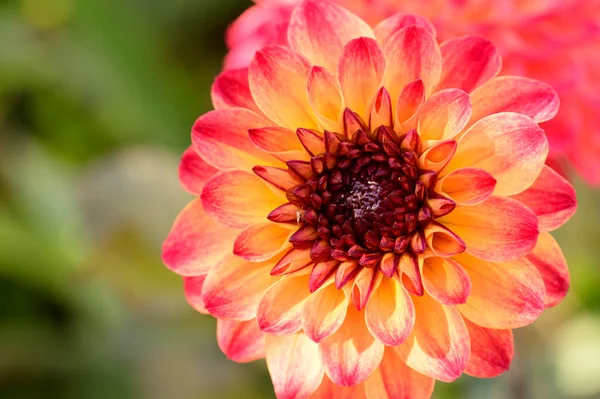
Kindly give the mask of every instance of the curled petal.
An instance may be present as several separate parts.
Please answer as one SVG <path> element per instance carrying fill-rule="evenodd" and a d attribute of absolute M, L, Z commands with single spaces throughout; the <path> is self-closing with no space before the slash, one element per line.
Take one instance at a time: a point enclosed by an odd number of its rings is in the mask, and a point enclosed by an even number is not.
<path fill-rule="evenodd" d="M 291 203 L 287 203 L 282 205 L 271 212 L 267 217 L 268 220 L 279 223 L 298 223 L 301 214 L 299 207 Z"/>
<path fill-rule="evenodd" d="M 309 101 L 320 123 L 327 129 L 333 131 L 341 131 L 342 129 L 339 122 L 341 113 L 343 108 L 343 102 L 341 89 L 337 80 L 331 73 L 324 68 L 319 66 L 313 66 L 310 72 L 307 84 L 307 89 Z"/>
<path fill-rule="evenodd" d="M 494 45 L 488 40 L 484 38 L 476 36 L 466 36 L 449 40 L 441 44 L 440 47 L 443 59 L 442 75 L 436 89 L 455 88 L 461 89 L 467 92 L 471 92 L 489 80 L 495 77 L 499 73 L 502 66 L 502 60 Z"/>
<path fill-rule="evenodd" d="M 336 288 L 334 284 L 329 284 L 316 292 L 309 297 L 303 309 L 302 318 L 302 327 L 305 334 L 312 340 L 318 343 L 330 336 L 338 330 L 342 324 L 345 318 L 349 302 L 343 290 Z"/>
<path fill-rule="evenodd" d="M 336 271 L 338 266 L 340 262 L 334 259 L 326 262 L 316 263 L 311 272 L 310 277 L 309 286 L 310 292 L 314 292 L 320 288 Z"/>
<path fill-rule="evenodd" d="M 255 146 L 264 151 L 285 162 L 292 160 L 309 160 L 310 158 L 305 152 L 294 131 L 280 127 L 263 127 L 265 128 L 250 129 L 248 132 L 250 139 Z"/>
<path fill-rule="evenodd" d="M 539 234 L 536 215 L 520 202 L 509 198 L 493 196 L 481 204 L 470 206 L 459 206 L 452 212 L 438 220 L 443 224 L 448 227 L 462 239 L 467 245 L 467 252 L 481 259 L 492 261 L 505 261 L 518 259 L 526 255 L 534 248 Z"/>
<path fill-rule="evenodd" d="M 343 261 L 338 267 L 335 277 L 335 283 L 337 288 L 340 289 L 357 276 L 361 269 L 361 267 L 358 263 L 358 261 Z"/>
<path fill-rule="evenodd" d="M 425 235 L 428 246 L 436 256 L 444 258 L 445 257 L 449 257 L 463 252 L 466 248 L 466 244 L 462 239 L 449 229 L 441 224 L 435 222 L 428 224 L 425 228 Z"/>
<path fill-rule="evenodd" d="M 457 143 L 453 140 L 449 140 L 436 143 L 423 152 L 419 159 L 419 164 L 421 168 L 435 172 L 440 172 L 450 161 L 454 155 L 457 149 Z"/>
<path fill-rule="evenodd" d="M 256 104 L 249 89 L 248 76 L 248 68 L 242 68 L 240 69 L 230 69 L 223 72 L 216 78 L 211 90 L 212 103 L 216 110 L 227 108 L 233 108 L 237 107 L 249 109 L 259 115 L 264 116 Z"/>
<path fill-rule="evenodd" d="M 270 184 L 283 192 L 285 192 L 305 182 L 300 179 L 294 174 L 289 173 L 288 170 L 279 168 L 271 167 L 255 166 L 252 170 L 255 174 Z"/>
<path fill-rule="evenodd" d="M 423 295 L 424 291 L 421 273 L 419 263 L 422 259 L 405 252 L 401 256 L 398 267 L 398 270 L 402 273 L 401 280 L 406 289 L 413 294 L 419 296 Z"/>
<path fill-rule="evenodd" d="M 419 132 L 423 140 L 440 140 L 451 139 L 460 133 L 468 123 L 471 115 L 471 107 L 469 95 L 462 90 L 453 88 L 434 92 L 424 103 L 421 109 L 419 120 Z"/>
<path fill-rule="evenodd" d="M 214 174 L 218 172 L 218 170 L 204 162 L 192 147 L 188 147 L 182 156 L 179 166 L 179 178 L 183 188 L 189 193 L 194 195 L 199 196 L 206 181 Z"/>
<path fill-rule="evenodd" d="M 461 314 L 474 323 L 486 328 L 499 329 L 509 329 L 522 327 L 531 323 L 536 320 L 544 309 L 545 288 L 540 274 L 533 264 L 524 258 L 514 262 L 491 262 L 480 260 L 465 253 L 454 257 L 467 272 L 471 280 L 471 293 L 465 304 L 457 306 Z"/>
<path fill-rule="evenodd" d="M 369 123 L 372 131 L 381 126 L 393 126 L 392 112 L 392 108 L 391 99 L 387 90 L 382 87 L 378 92 L 374 102 L 371 108 Z"/>
<path fill-rule="evenodd" d="M 302 310 L 310 293 L 308 289 L 308 275 L 282 278 L 267 291 L 260 303 L 257 314 L 257 320 L 261 330 L 271 334 L 289 334 L 297 332 L 301 326 L 301 322 Z"/>
<path fill-rule="evenodd" d="M 447 305 L 453 305 L 465 303 L 471 291 L 471 283 L 468 275 L 461 265 L 454 260 L 435 257 L 425 259 L 423 269 L 423 281 L 425 290 L 435 299 L 441 303 Z"/>
<path fill-rule="evenodd" d="M 472 376 L 480 378 L 492 378 L 497 376 L 508 370 L 514 354 L 514 348 L 513 335 L 511 330 L 489 329 L 479 326 L 465 319 L 465 323 L 467 327 L 471 341 L 471 355 L 465 373 Z"/>
<path fill-rule="evenodd" d="M 202 299 L 202 289 L 203 285 L 206 275 L 199 275 L 201 276 L 184 277 L 184 291 L 186 299 L 193 308 L 200 313 L 205 314 L 209 314 L 204 305 L 204 301 Z"/>
<path fill-rule="evenodd" d="M 354 287 L 352 293 L 352 298 L 355 305 L 358 310 L 362 310 L 367 304 L 371 296 L 375 291 L 381 282 L 383 277 L 381 273 L 378 273 L 376 267 L 367 268 L 365 267 L 358 274 L 354 281 Z"/>
<path fill-rule="evenodd" d="M 302 333 L 282 336 L 268 335 L 266 342 L 266 362 L 274 387 L 277 399 L 304 399 L 309 397 L 320 385 L 324 375 L 317 344 L 311 341 Z"/>
<path fill-rule="evenodd" d="M 301 3 L 292 14 L 288 31 L 288 40 L 292 49 L 305 55 L 313 65 L 323 66 L 331 71 L 336 71 L 337 63 L 342 54 L 344 45 L 353 39 L 360 37 L 374 37 L 373 32 L 369 25 L 352 13 L 332 2 L 325 2 L 318 0 L 308 0 Z"/>
<path fill-rule="evenodd" d="M 460 205 L 475 205 L 485 201 L 491 196 L 494 191 L 496 184 L 496 179 L 490 174 L 482 169 L 474 168 L 461 168 L 453 171 L 446 175 L 440 182 L 439 186 L 442 192 Z"/>
<path fill-rule="evenodd" d="M 284 256 L 275 266 L 271 271 L 270 274 L 274 276 L 278 276 L 282 275 L 291 274 L 303 269 L 308 266 L 312 263 L 310 256 L 310 251 L 307 249 L 299 249 L 293 248 L 288 252 Z"/>
<path fill-rule="evenodd" d="M 512 197 L 525 204 L 537 215 L 539 222 L 539 227 L 541 231 L 551 231 L 561 226 L 572 217 L 577 208 L 577 201 L 575 191 L 573 187 L 569 182 L 548 166 L 544 166 L 540 175 L 530 187 L 524 191 Z"/>
<path fill-rule="evenodd" d="M 319 132 L 312 130 L 302 128 L 298 128 L 296 132 L 298 138 L 301 143 L 307 152 L 312 156 L 320 155 L 325 152 L 325 146 L 324 141 Z"/>
<path fill-rule="evenodd" d="M 436 217 L 441 217 L 453 211 L 456 207 L 457 203 L 453 200 L 445 197 L 441 195 L 431 195 L 427 200 L 427 204 L 432 213 Z"/>
<path fill-rule="evenodd" d="M 219 347 L 222 351 L 229 359 L 239 363 L 246 363 L 263 358 L 265 355 L 265 334 L 259 330 L 256 319 L 245 321 L 240 321 L 220 319 L 217 322 L 217 340 Z"/>
<path fill-rule="evenodd" d="M 420 110 L 425 100 L 425 87 L 422 79 L 418 79 L 409 83 L 404 87 L 397 100 L 396 113 L 396 122 L 401 125 L 411 125 L 411 121 L 416 121 Z"/>
<path fill-rule="evenodd" d="M 418 26 L 430 32 L 435 38 L 436 34 L 435 28 L 431 22 L 426 18 L 419 15 L 396 13 L 379 23 L 374 29 L 375 36 L 380 44 L 380 45 L 384 46 L 393 35 L 398 31 L 411 26 Z"/>
<path fill-rule="evenodd" d="M 239 234 L 234 242 L 233 249 L 234 254 L 252 262 L 261 262 L 270 259 L 282 250 L 285 246 L 289 246 L 288 239 L 290 234 L 290 230 L 273 223 L 268 222 L 266 223 L 254 224 L 249 226 L 241 232 Z"/>

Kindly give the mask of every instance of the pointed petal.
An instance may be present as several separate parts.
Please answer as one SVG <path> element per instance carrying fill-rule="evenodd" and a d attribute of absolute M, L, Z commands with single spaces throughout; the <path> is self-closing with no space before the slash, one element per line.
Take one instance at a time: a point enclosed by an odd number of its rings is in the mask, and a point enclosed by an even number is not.
<path fill-rule="evenodd" d="M 275 393 L 278 399 L 304 399 L 309 397 L 320 385 L 324 375 L 317 344 L 311 341 L 302 333 L 280 336 L 268 335 L 266 343 L 266 363 L 274 385 Z"/>
<path fill-rule="evenodd" d="M 453 305 L 465 303 L 471 291 L 471 284 L 469 276 L 459 263 L 451 259 L 447 259 L 435 257 L 431 257 L 424 260 L 423 275 L 423 281 L 425 290 L 435 299 L 439 302 L 446 305 Z"/>
<path fill-rule="evenodd" d="M 311 106 L 319 121 L 325 129 L 333 131 L 342 131 L 342 127 L 340 117 L 343 107 L 343 101 L 341 89 L 337 80 L 331 73 L 324 68 L 319 66 L 313 66 L 310 72 L 307 84 L 308 97 Z"/>
<path fill-rule="evenodd" d="M 487 328 L 500 329 L 509 329 L 522 327 L 531 323 L 536 320 L 544 309 L 545 288 L 540 274 L 534 266 L 524 258 L 513 262 L 489 262 L 477 259 L 467 254 L 461 254 L 454 258 L 467 272 L 471 280 L 471 293 L 465 304 L 457 306 L 462 315 L 474 323 Z"/>
<path fill-rule="evenodd" d="M 312 340 L 318 343 L 330 336 L 337 331 L 345 319 L 348 306 L 348 300 L 343 290 L 335 288 L 335 284 L 329 284 L 311 295 L 307 301 L 303 309 L 302 320 L 302 327 L 305 334 Z"/>
<path fill-rule="evenodd" d="M 338 61 L 341 57 L 344 45 L 352 39 L 360 37 L 374 37 L 372 30 L 369 26 L 357 16 L 332 2 L 326 2 L 318 0 L 309 0 L 301 3 L 292 13 L 288 30 L 288 40 L 292 49 L 305 55 L 312 64 L 322 66 L 331 71 L 336 71 Z"/>
<path fill-rule="evenodd" d="M 465 319 L 465 323 L 468 329 L 471 342 L 471 355 L 465 373 L 472 376 L 480 378 L 492 378 L 497 376 L 508 370 L 514 354 L 514 350 L 513 335 L 511 330 L 504 330 L 488 329 L 477 325 Z"/>
<path fill-rule="evenodd" d="M 452 140 L 443 141 L 437 142 L 422 153 L 419 159 L 419 166 L 423 169 L 429 170 L 437 173 L 443 170 L 446 165 L 450 162 L 457 149 L 457 142 Z"/>
<path fill-rule="evenodd" d="M 218 110 L 226 108 L 233 108 L 237 107 L 249 109 L 259 115 L 264 116 L 256 104 L 249 89 L 248 74 L 248 68 L 242 68 L 240 69 L 232 69 L 222 72 L 215 80 L 212 86 L 211 91 L 212 102 L 215 109 Z"/>
<path fill-rule="evenodd" d="M 371 128 L 371 132 L 381 126 L 393 126 L 393 119 L 391 99 L 387 90 L 382 87 L 378 92 L 374 102 L 371 108 L 370 115 L 369 124 Z"/>
<path fill-rule="evenodd" d="M 555 306 L 562 301 L 568 292 L 570 284 L 570 276 L 566 260 L 558 244 L 552 236 L 548 233 L 541 233 L 535 248 L 526 257 L 538 270 L 544 282 L 546 293 L 544 304 L 546 308 Z"/>
<path fill-rule="evenodd" d="M 429 248 L 436 256 L 444 258 L 452 256 L 461 253 L 466 249 L 466 245 L 462 239 L 449 229 L 441 224 L 436 222 L 432 222 L 426 226 L 424 230 L 425 237 Z"/>
<path fill-rule="evenodd" d="M 398 31 L 411 26 L 418 26 L 430 32 L 435 38 L 436 34 L 435 29 L 432 23 L 426 18 L 419 15 L 396 13 L 379 23 L 374 29 L 374 33 L 380 45 L 384 46 L 393 35 Z"/>
<path fill-rule="evenodd" d="M 312 263 L 310 256 L 310 250 L 306 249 L 297 249 L 293 248 L 283 256 L 283 258 L 277 263 L 273 269 L 270 274 L 274 276 L 279 276 L 293 273 L 302 269 L 306 267 Z"/>
<path fill-rule="evenodd" d="M 299 178 L 294 174 L 291 173 L 286 169 L 271 167 L 256 166 L 251 169 L 255 174 L 275 188 L 284 193 L 305 182 Z"/>
<path fill-rule="evenodd" d="M 376 267 L 368 268 L 364 267 L 358 274 L 354 281 L 354 287 L 352 291 L 352 299 L 357 309 L 362 310 L 367 304 L 372 294 L 376 290 L 383 278 L 382 274 L 378 272 Z"/>
<path fill-rule="evenodd" d="M 289 334 L 297 332 L 301 328 L 302 313 L 305 303 L 310 294 L 308 287 L 308 276 L 303 276 L 282 278 L 274 285 L 269 289 L 261 301 L 258 309 L 257 318 L 260 329 L 265 332 L 272 334 Z"/>
<path fill-rule="evenodd" d="M 419 112 L 425 100 L 425 87 L 421 79 L 418 79 L 407 84 L 403 89 L 398 99 L 396 109 L 396 123 L 399 125 L 407 125 L 407 127 L 417 127 L 418 118 Z"/>
<path fill-rule="evenodd" d="M 419 264 L 420 259 L 415 256 L 409 254 L 409 252 L 404 252 L 401 256 L 398 269 L 402 274 L 402 283 L 410 292 L 418 296 L 423 295 L 424 289 Z"/>
<path fill-rule="evenodd" d="M 183 154 L 179 166 L 179 178 L 182 186 L 187 192 L 196 196 L 199 196 L 206 181 L 214 174 L 219 171 L 203 161 L 193 148 L 191 145 Z"/>
<path fill-rule="evenodd" d="M 186 276 L 190 276 L 206 274 L 213 267 L 225 256 L 231 252 L 233 241 L 239 230 L 220 224 L 203 210 L 200 199 L 195 199 L 177 217 L 169 234 L 162 247 L 162 260 L 169 269 L 178 274 Z"/>
<path fill-rule="evenodd" d="M 437 91 L 426 100 L 421 109 L 419 120 L 419 134 L 423 140 L 444 140 L 453 138 L 461 132 L 468 123 L 471 113 L 471 107 L 469 95 L 461 89 L 449 88 L 441 91 Z"/>
<path fill-rule="evenodd" d="M 310 398 L 311 399 L 367 399 L 364 384 L 360 384 L 347 387 L 340 386 L 332 382 L 327 375 L 325 375 L 319 388 Z"/>
<path fill-rule="evenodd" d="M 247 321 L 241 321 L 219 319 L 217 322 L 217 340 L 219 347 L 222 351 L 229 359 L 239 363 L 248 363 L 265 357 L 265 334 L 259 330 L 256 319 L 252 319 Z"/>
<path fill-rule="evenodd" d="M 459 205 L 475 205 L 485 201 L 492 195 L 496 185 L 496 179 L 490 174 L 482 169 L 474 168 L 461 168 L 453 171 L 446 175 L 440 182 L 439 186 L 442 192 L 449 197 Z"/>
<path fill-rule="evenodd" d="M 260 262 L 265 261 L 271 258 L 281 251 L 284 247 L 289 246 L 288 237 L 291 231 L 274 223 L 267 222 L 267 223 L 254 224 L 249 226 L 241 232 L 239 234 L 234 242 L 233 249 L 234 254 L 252 262 Z"/>
<path fill-rule="evenodd" d="M 206 275 L 199 275 L 201 276 L 184 277 L 184 291 L 187 302 L 198 312 L 204 314 L 209 314 L 204 305 L 204 301 L 202 299 L 202 289 L 203 285 Z"/>
<path fill-rule="evenodd" d="M 307 160 L 311 159 L 307 156 L 294 131 L 280 127 L 263 127 L 265 128 L 251 129 L 248 131 L 249 137 L 253 144 L 260 149 L 268 153 L 285 162 L 289 160 Z"/>

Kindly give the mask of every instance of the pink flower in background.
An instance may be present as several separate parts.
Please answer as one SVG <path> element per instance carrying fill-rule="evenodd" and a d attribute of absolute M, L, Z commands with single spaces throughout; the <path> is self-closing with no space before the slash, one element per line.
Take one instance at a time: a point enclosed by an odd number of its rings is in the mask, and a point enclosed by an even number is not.
<path fill-rule="evenodd" d="M 554 119 L 541 125 L 546 130 L 550 143 L 549 164 L 559 170 L 568 165 L 574 169 L 590 184 L 600 185 L 600 119 L 597 115 L 600 109 L 600 0 L 331 0 L 348 8 L 374 26 L 393 13 L 402 12 L 418 14 L 428 17 L 436 27 L 438 40 L 442 42 L 453 37 L 474 34 L 486 37 L 496 44 L 504 60 L 502 74 L 526 76 L 547 82 L 557 90 L 561 99 L 561 109 Z M 225 69 L 247 66 L 255 51 L 267 44 L 287 44 L 286 30 L 293 5 L 300 0 L 255 0 L 257 4 L 245 12 L 231 27 L 227 36 L 227 43 L 231 50 L 225 61 Z"/>

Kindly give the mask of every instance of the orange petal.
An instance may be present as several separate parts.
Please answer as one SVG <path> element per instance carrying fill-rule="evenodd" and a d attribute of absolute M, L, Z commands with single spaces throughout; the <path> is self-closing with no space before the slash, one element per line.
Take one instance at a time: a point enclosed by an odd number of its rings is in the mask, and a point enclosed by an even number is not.
<path fill-rule="evenodd" d="M 381 273 L 378 273 L 378 268 L 374 267 L 368 268 L 364 267 L 358 274 L 354 281 L 354 287 L 352 291 L 352 298 L 355 305 L 358 310 L 364 309 L 373 293 L 379 285 L 383 277 Z"/>
<path fill-rule="evenodd" d="M 211 89 L 212 102 L 215 109 L 218 110 L 226 108 L 233 108 L 237 107 L 249 109 L 259 115 L 263 116 L 262 112 L 256 104 L 250 92 L 248 80 L 248 68 L 242 68 L 240 69 L 230 69 L 225 71 L 218 75 Z"/>
<path fill-rule="evenodd" d="M 425 93 L 429 94 L 439 79 L 441 71 L 442 61 L 440 50 L 434 37 L 426 29 L 415 26 L 411 26 L 396 32 L 386 43 L 384 51 L 386 55 L 387 66 L 386 70 L 385 87 L 389 90 L 393 105 L 404 86 L 417 79 L 421 79 L 424 83 Z"/>
<path fill-rule="evenodd" d="M 350 305 L 345 320 L 341 327 L 332 335 L 319 344 L 320 353 L 326 373 L 335 384 L 345 386 L 351 386 L 364 382 L 379 365 L 383 356 L 384 345 L 373 337 L 365 325 L 364 312 L 360 312 Z"/>
<path fill-rule="evenodd" d="M 511 330 L 488 329 L 477 325 L 465 319 L 465 323 L 467 327 L 471 341 L 471 355 L 465 373 L 472 376 L 480 378 L 492 378 L 497 376 L 508 370 L 514 354 L 514 350 L 513 335 Z"/>
<path fill-rule="evenodd" d="M 420 168 L 438 173 L 448 164 L 456 152 L 457 144 L 455 140 L 448 140 L 435 143 L 421 154 L 419 161 Z"/>
<path fill-rule="evenodd" d="M 393 126 L 392 108 L 391 99 L 387 90 L 382 87 L 378 92 L 374 102 L 371 108 L 369 123 L 372 132 L 376 129 L 381 126 Z"/>
<path fill-rule="evenodd" d="M 455 380 L 463 373 L 469 359 L 470 347 L 468 332 L 460 313 L 454 307 L 443 305 L 426 295 L 422 297 L 413 297 L 417 321 L 410 336 L 404 344 L 394 348 L 406 363 L 410 367 L 417 371 L 430 377 L 446 382 L 451 382 Z"/>
<path fill-rule="evenodd" d="M 428 246 L 435 255 L 439 257 L 449 257 L 463 252 L 466 248 L 464 241 L 453 232 L 446 227 L 436 222 L 432 222 L 425 227 L 424 232 Z"/>
<path fill-rule="evenodd" d="M 193 147 L 206 163 L 220 170 L 231 169 L 249 170 L 256 165 L 273 165 L 278 162 L 270 155 L 257 148 L 250 140 L 248 133 L 248 129 L 260 128 L 273 123 L 249 110 L 241 108 L 227 108 L 221 110 L 209 112 L 198 118 L 194 125 L 192 132 Z"/>
<path fill-rule="evenodd" d="M 395 128 L 396 132 L 400 133 L 397 125 L 406 125 L 405 131 L 406 129 L 416 127 L 418 120 L 419 111 L 421 108 L 425 100 L 425 88 L 422 79 L 418 79 L 409 83 L 404 87 L 397 100 L 396 113 L 396 123 Z"/>
<path fill-rule="evenodd" d="M 418 296 L 423 295 L 423 286 L 422 277 L 420 271 L 419 262 L 422 262 L 422 258 L 418 258 L 415 256 L 409 254 L 409 252 L 404 252 L 400 259 L 398 267 L 399 272 L 402 272 L 402 276 L 401 280 L 405 288 L 406 288 L 413 294 Z"/>
<path fill-rule="evenodd" d="M 283 258 L 278 262 L 270 273 L 272 276 L 277 276 L 294 273 L 308 266 L 312 263 L 312 259 L 310 257 L 310 250 L 306 249 L 299 249 L 293 248 L 283 256 Z"/>
<path fill-rule="evenodd" d="M 549 148 L 545 132 L 530 118 L 521 114 L 509 113 L 499 113 L 487 117 L 474 124 L 464 135 L 459 142 L 458 150 L 445 171 L 450 171 L 465 167 L 474 167 L 483 169 L 491 174 L 497 181 L 494 194 L 507 196 L 520 193 L 532 185 L 541 172 L 547 157 Z"/>
<path fill-rule="evenodd" d="M 280 336 L 268 335 L 266 342 L 266 362 L 272 380 L 276 395 L 278 399 L 305 399 L 315 392 L 320 385 L 324 375 L 317 344 L 311 341 L 302 333 Z"/>
<path fill-rule="evenodd" d="M 432 257 L 424 260 L 423 275 L 423 281 L 425 290 L 435 299 L 439 302 L 446 305 L 453 305 L 465 303 L 471 291 L 471 284 L 469 276 L 459 263 L 451 259 Z"/>
<path fill-rule="evenodd" d="M 292 49 L 306 56 L 312 64 L 322 66 L 331 71 L 336 71 L 337 65 L 343 51 L 344 45 L 354 38 L 374 36 L 371 28 L 357 16 L 332 2 L 324 2 L 320 0 L 307 0 L 298 5 L 292 14 L 288 31 L 288 40 Z"/>
<path fill-rule="evenodd" d="M 459 89 L 450 88 L 445 90 L 437 91 L 428 98 L 424 103 L 421 109 L 419 119 L 419 134 L 423 140 L 440 140 L 451 139 L 460 133 L 464 128 L 469 120 L 471 113 L 471 106 L 469 96 L 467 93 Z"/>
<path fill-rule="evenodd" d="M 308 276 L 304 276 L 283 278 L 269 289 L 261 301 L 258 309 L 257 318 L 260 329 L 265 332 L 272 334 L 289 334 L 297 332 L 301 326 L 303 308 L 310 293 L 308 286 Z"/>
<path fill-rule="evenodd" d="M 508 329 L 522 327 L 531 323 L 536 320 L 544 309 L 545 288 L 539 272 L 531 263 L 524 258 L 516 261 L 499 263 L 484 261 L 462 253 L 454 258 L 467 272 L 471 280 L 471 293 L 464 305 L 458 305 L 458 309 L 467 319 L 483 327 L 497 329 Z"/>
<path fill-rule="evenodd" d="M 435 38 L 436 32 L 432 23 L 426 18 L 418 15 L 398 13 L 394 14 L 381 22 L 374 28 L 375 37 L 383 47 L 393 35 L 398 31 L 411 26 L 418 26 L 430 32 Z"/>
<path fill-rule="evenodd" d="M 231 252 L 233 240 L 239 230 L 222 225 L 204 211 L 200 199 L 196 199 L 183 209 L 175 221 L 171 230 L 162 247 L 162 260 L 169 269 L 180 275 L 189 276 L 201 275 L 205 274 L 225 256 Z"/>
<path fill-rule="evenodd" d="M 568 292 L 570 284 L 570 276 L 566 260 L 558 244 L 552 236 L 548 233 L 541 233 L 535 248 L 526 257 L 538 270 L 544 282 L 546 293 L 544 304 L 546 308 L 555 306 L 562 301 Z"/>
<path fill-rule="evenodd" d="M 384 356 L 380 366 L 365 383 L 365 390 L 369 399 L 430 399 L 435 385 L 435 380 L 420 373 L 407 366 L 393 348 L 387 347 L 385 350 Z"/>
<path fill-rule="evenodd" d="M 186 299 L 193 308 L 200 313 L 205 314 L 209 314 L 204 305 L 204 301 L 202 299 L 202 289 L 203 285 L 206 275 L 199 275 L 201 276 L 184 277 L 184 291 Z"/>
<path fill-rule="evenodd" d="M 362 37 L 353 40 L 347 43 L 344 48 L 343 54 L 340 60 L 339 71 L 339 75 L 340 83 L 344 97 L 346 106 L 358 114 L 364 120 L 369 120 L 370 109 L 368 108 L 382 83 L 385 72 L 385 59 L 383 54 L 376 41 L 373 39 Z"/>
<path fill-rule="evenodd" d="M 502 112 L 514 112 L 528 116 L 538 123 L 552 119 L 557 113 L 559 106 L 559 97 L 555 90 L 547 84 L 536 80 L 523 77 L 509 76 L 500 76 L 490 80 L 471 93 L 472 112 L 471 123 L 474 123 L 489 115 Z"/>
<path fill-rule="evenodd" d="M 235 170 L 220 172 L 212 177 L 206 184 L 201 195 L 202 203 L 206 212 L 225 225 L 238 228 L 244 228 L 251 224 L 265 222 L 268 214 L 276 208 L 286 202 L 279 198 L 262 182 L 260 178 L 248 172 Z"/>
<path fill-rule="evenodd" d="M 531 210 L 519 202 L 509 198 L 493 196 L 481 204 L 470 206 L 458 206 L 449 214 L 439 219 L 441 223 L 448 227 L 461 238 L 467 245 L 467 252 L 481 259 L 493 261 L 505 261 L 518 259 L 524 256 L 534 248 L 539 234 L 536 217 Z"/>
<path fill-rule="evenodd" d="M 399 345 L 407 338 L 413 327 L 415 322 L 414 307 L 411 298 L 399 282 L 389 278 L 384 278 L 379 286 L 370 299 L 365 309 L 365 316 L 366 324 L 370 332 L 385 345 L 394 346 Z"/>
<path fill-rule="evenodd" d="M 217 322 L 217 340 L 219 347 L 222 351 L 229 359 L 239 363 L 248 363 L 265 357 L 265 334 L 259 330 L 256 319 L 252 319 L 247 321 L 241 321 L 219 319 Z"/>
<path fill-rule="evenodd" d="M 472 91 L 494 77 L 499 73 L 502 66 L 502 60 L 494 45 L 488 40 L 484 38 L 476 36 L 466 36 L 449 40 L 441 44 L 440 47 L 443 59 L 442 75 L 440 79 L 440 83 L 436 86 L 437 90 L 448 88 L 457 88 L 468 92 Z"/>
<path fill-rule="evenodd" d="M 301 184 L 305 182 L 299 178 L 294 174 L 291 173 L 286 169 L 271 167 L 256 166 L 251 169 L 255 174 L 274 187 L 284 193 Z"/>
<path fill-rule="evenodd" d="M 310 128 L 317 128 L 318 124 L 307 97 L 306 84 L 310 68 L 308 61 L 301 55 L 285 47 L 275 46 L 273 47 L 265 47 L 257 52 L 249 68 L 249 79 L 250 89 L 255 100 L 262 111 L 273 121 L 283 127 L 294 130 L 299 127 Z M 253 127 L 265 127 L 269 124 Z"/>
<path fill-rule="evenodd" d="M 367 399 L 364 383 L 348 387 L 339 386 L 335 384 L 325 375 L 319 388 L 309 399 Z M 372 399 L 376 398 L 368 398 Z"/>
<path fill-rule="evenodd" d="M 269 261 L 261 263 L 251 263 L 232 254 L 226 257 L 215 267 L 209 272 L 204 282 L 202 296 L 206 308 L 214 317 L 241 320 L 249 320 L 256 317 L 259 303 L 265 293 L 279 278 L 269 276 L 269 272 L 273 266 L 273 262 Z"/>
<path fill-rule="evenodd" d="M 496 185 L 496 179 L 490 174 L 482 169 L 474 168 L 462 168 L 451 172 L 441 179 L 439 186 L 442 192 L 449 197 L 459 205 L 476 205 L 488 199 L 492 194 Z"/>
<path fill-rule="evenodd" d="M 206 181 L 214 174 L 218 172 L 218 170 L 204 162 L 191 145 L 183 154 L 179 166 L 179 177 L 182 187 L 188 192 L 196 196 L 199 196 Z"/>
<path fill-rule="evenodd" d="M 343 290 L 336 288 L 334 284 L 329 284 L 316 292 L 309 297 L 303 309 L 302 320 L 302 327 L 305 334 L 312 340 L 318 343 L 336 332 L 342 324 L 346 316 L 348 305 L 348 300 Z"/>
<path fill-rule="evenodd" d="M 544 166 L 540 175 L 530 187 L 524 191 L 512 197 L 525 204 L 537 215 L 539 222 L 539 227 L 541 231 L 551 231 L 556 229 L 566 223 L 573 215 L 577 208 L 577 201 L 575 191 L 573 187 L 569 182 L 548 166 Z"/>
<path fill-rule="evenodd" d="M 274 223 L 267 222 L 248 226 L 247 228 L 240 232 L 235 241 L 233 248 L 234 254 L 252 262 L 261 262 L 271 258 L 282 250 L 286 246 L 291 246 L 288 242 L 288 237 L 291 231 Z"/>
<path fill-rule="evenodd" d="M 343 104 L 341 89 L 337 80 L 331 73 L 324 68 L 319 66 L 315 66 L 311 69 L 308 80 L 307 87 L 309 101 L 319 121 L 325 129 L 340 132 L 343 128 L 340 120 Z"/>
<path fill-rule="evenodd" d="M 300 143 L 294 131 L 280 127 L 263 127 L 265 128 L 251 129 L 248 132 L 250 139 L 255 146 L 279 159 L 284 162 L 291 160 L 311 160 Z"/>

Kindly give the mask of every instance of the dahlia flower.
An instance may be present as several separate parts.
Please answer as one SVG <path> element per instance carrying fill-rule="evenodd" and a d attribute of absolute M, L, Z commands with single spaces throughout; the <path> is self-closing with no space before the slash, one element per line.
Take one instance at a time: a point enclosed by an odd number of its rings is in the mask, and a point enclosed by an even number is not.
<path fill-rule="evenodd" d="M 451 382 L 464 373 L 479 377 L 493 377 L 508 369 L 513 353 L 512 329 L 531 324 L 545 308 L 558 304 L 568 291 L 569 275 L 561 250 L 549 232 L 564 224 L 576 210 L 574 188 L 545 163 L 549 143 L 538 123 L 552 119 L 560 104 L 556 92 L 543 82 L 511 76 L 497 77 L 502 61 L 492 43 L 480 37 L 460 37 L 438 46 L 429 22 L 419 17 L 393 15 L 374 30 L 356 15 L 332 3 L 308 0 L 294 8 L 287 33 L 290 46 L 267 46 L 258 51 L 247 69 L 228 70 L 217 77 L 211 93 L 215 110 L 200 117 L 192 129 L 192 145 L 183 156 L 179 173 L 184 187 L 197 197 L 179 215 L 163 248 L 163 260 L 170 269 L 184 277 L 185 295 L 194 309 L 218 318 L 217 339 L 220 347 L 230 359 L 244 363 L 265 357 L 277 398 L 429 398 L 436 380 Z"/>
<path fill-rule="evenodd" d="M 600 0 L 488 0 L 435 1 L 410 0 L 331 0 L 348 8 L 374 26 L 393 13 L 404 12 L 418 14 L 429 18 L 436 27 L 438 38 L 443 41 L 463 35 L 481 35 L 495 42 L 504 60 L 502 74 L 526 76 L 549 83 L 558 91 L 561 99 L 561 109 L 553 120 L 541 125 L 546 131 L 550 144 L 549 164 L 560 169 L 568 164 L 591 184 L 600 184 L 600 122 L 596 116 L 600 106 L 600 58 L 597 54 L 600 47 Z M 227 43 L 231 50 L 225 61 L 225 68 L 235 68 L 247 66 L 255 51 L 267 44 L 288 45 L 286 31 L 292 8 L 301 0 L 254 0 L 257 4 L 246 11 L 229 29 Z"/>

